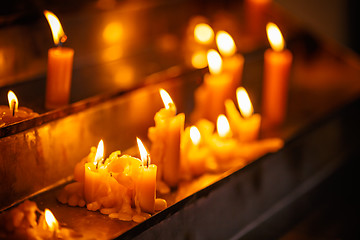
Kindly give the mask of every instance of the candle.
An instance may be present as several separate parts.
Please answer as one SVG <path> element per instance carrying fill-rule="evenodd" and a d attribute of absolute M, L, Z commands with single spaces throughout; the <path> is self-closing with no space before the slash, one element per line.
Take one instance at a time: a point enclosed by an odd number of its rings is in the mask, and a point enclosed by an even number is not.
<path fill-rule="evenodd" d="M 107 192 L 106 185 L 107 177 L 107 173 L 104 168 L 101 162 L 103 159 L 104 149 L 104 145 L 102 140 L 100 140 L 98 145 L 96 154 L 94 159 L 90 162 L 85 163 L 84 188 L 84 193 L 85 199 L 87 203 L 92 203 L 96 201 L 102 197 L 106 196 Z"/>
<path fill-rule="evenodd" d="M 69 102 L 71 81 L 73 60 L 74 50 L 70 48 L 67 48 L 60 46 L 65 42 L 67 38 L 63 30 L 59 20 L 53 13 L 48 11 L 43 11 L 47 19 L 51 29 L 54 41 L 56 47 L 49 49 L 48 54 L 48 67 L 47 71 L 46 94 L 46 108 L 51 109 L 57 108 L 68 104 Z"/>
<path fill-rule="evenodd" d="M 223 31 L 219 31 L 216 35 L 216 43 L 220 53 L 223 57 L 223 72 L 229 73 L 232 77 L 232 85 L 229 94 L 229 98 L 235 92 L 236 88 L 240 86 L 241 82 L 244 63 L 244 57 L 240 54 L 236 54 L 237 49 L 235 43 L 233 39 L 227 32 Z"/>
<path fill-rule="evenodd" d="M 155 122 L 155 127 L 149 128 L 148 136 L 152 143 L 151 150 L 151 155 L 154 162 L 159 167 L 158 177 L 171 187 L 176 187 L 179 180 L 180 156 L 180 140 L 184 127 L 185 115 L 182 113 L 176 115 L 176 107 L 168 93 L 164 89 L 160 89 L 160 94 L 165 107 L 156 113 L 154 118 Z"/>
<path fill-rule="evenodd" d="M 14 92 L 10 90 L 8 93 L 8 99 L 9 107 L 5 106 L 0 106 L 0 127 L 2 127 L 10 124 L 37 116 L 39 115 L 31 110 L 31 109 L 23 107 L 18 107 L 19 103 L 17 97 Z"/>
<path fill-rule="evenodd" d="M 222 72 L 222 68 L 223 62 L 221 57 L 219 53 L 215 50 L 212 49 L 207 52 L 207 57 L 209 68 L 209 73 L 204 75 L 204 81 L 202 85 L 195 91 L 195 108 L 192 114 L 192 121 L 196 122 L 202 118 L 205 118 L 213 122 L 215 122 L 218 115 L 225 112 L 224 105 L 224 101 L 228 98 L 229 94 L 232 84 L 232 79 L 230 75 Z"/>
<path fill-rule="evenodd" d="M 137 138 L 137 142 L 142 162 L 142 166 L 136 189 L 137 193 L 137 199 L 139 203 L 141 210 L 150 213 L 154 213 L 155 209 L 156 191 L 156 184 L 157 166 L 150 163 L 150 156 L 147 152 L 145 147 L 139 138 Z"/>
<path fill-rule="evenodd" d="M 244 87 L 239 87 L 236 91 L 238 105 L 242 117 L 241 121 L 237 124 L 233 125 L 233 129 L 237 129 L 237 136 L 240 142 L 248 142 L 255 141 L 258 137 L 260 128 L 261 118 L 260 114 L 253 114 L 253 107 L 247 92 Z"/>
<path fill-rule="evenodd" d="M 284 49 L 284 40 L 278 27 L 272 23 L 268 23 L 266 27 L 268 38 L 272 49 L 266 49 L 264 56 L 264 77 L 263 90 L 262 113 L 265 125 L 276 126 L 282 124 L 286 116 L 287 99 L 288 91 L 288 83 L 291 65 L 292 63 L 292 53 L 288 50 Z"/>
<path fill-rule="evenodd" d="M 228 163 L 233 159 L 235 148 L 236 150 L 237 144 L 236 140 L 232 138 L 232 131 L 231 131 L 229 122 L 225 115 L 221 114 L 220 114 L 217 119 L 217 133 L 214 134 L 211 140 L 210 145 L 210 146 L 216 157 L 220 169 L 226 169 L 227 167 L 227 163 Z"/>

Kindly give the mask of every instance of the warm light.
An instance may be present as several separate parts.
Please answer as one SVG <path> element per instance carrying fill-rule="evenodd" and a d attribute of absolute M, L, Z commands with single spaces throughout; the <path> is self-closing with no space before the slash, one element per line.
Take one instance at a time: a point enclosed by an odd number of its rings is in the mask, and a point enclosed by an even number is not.
<path fill-rule="evenodd" d="M 196 126 L 192 126 L 190 129 L 190 138 L 194 145 L 198 145 L 199 144 L 201 139 L 201 135 L 197 127 Z"/>
<path fill-rule="evenodd" d="M 55 231 L 57 230 L 59 226 L 58 222 L 51 211 L 49 209 L 45 209 L 45 219 L 46 223 L 51 231 Z"/>
<path fill-rule="evenodd" d="M 236 48 L 235 43 L 233 39 L 227 32 L 223 31 L 219 31 L 216 35 L 216 42 L 220 53 L 224 56 L 231 56 L 236 52 Z"/>
<path fill-rule="evenodd" d="M 207 59 L 206 52 L 204 51 L 197 51 L 192 55 L 191 62 L 193 67 L 199 69 L 205 68 L 207 65 Z"/>
<path fill-rule="evenodd" d="M 194 29 L 194 36 L 196 41 L 200 43 L 207 44 L 211 43 L 213 39 L 214 35 L 214 31 L 212 29 L 209 25 L 204 23 L 199 23 L 201 24 L 197 24 Z"/>
<path fill-rule="evenodd" d="M 143 166 L 148 166 L 150 163 L 150 159 L 147 151 L 141 140 L 138 138 L 137 137 L 137 142 L 140 154 L 141 159 Z"/>
<path fill-rule="evenodd" d="M 18 100 L 14 92 L 10 90 L 8 93 L 8 100 L 10 111 L 11 112 L 14 114 L 16 111 L 17 113 L 18 107 Z"/>
<path fill-rule="evenodd" d="M 167 91 L 161 88 L 159 91 L 163 102 L 166 109 L 170 109 L 170 106 L 174 104 L 173 101 Z"/>
<path fill-rule="evenodd" d="M 253 113 L 253 107 L 247 92 L 243 87 L 239 87 L 236 91 L 237 100 L 240 112 L 241 112 L 242 116 L 246 118 L 250 117 Z"/>
<path fill-rule="evenodd" d="M 229 122 L 225 115 L 221 114 L 220 114 L 217 119 L 217 131 L 219 136 L 222 137 L 229 137 L 231 135 L 230 126 Z"/>
<path fill-rule="evenodd" d="M 45 16 L 50 26 L 52 32 L 54 43 L 55 45 L 59 45 L 59 43 L 62 43 L 66 41 L 66 36 L 64 32 L 60 22 L 56 15 L 49 11 L 45 10 L 44 13 Z"/>
<path fill-rule="evenodd" d="M 104 40 L 108 43 L 114 43 L 118 42 L 121 38 L 123 34 L 123 28 L 121 24 L 117 22 L 112 22 L 108 24 L 107 24 L 105 28 L 104 27 L 103 36 Z"/>
<path fill-rule="evenodd" d="M 207 59 L 210 73 L 213 74 L 219 74 L 222 70 L 222 59 L 219 53 L 215 50 L 212 49 L 207 52 Z"/>
<path fill-rule="evenodd" d="M 103 140 L 100 140 L 98 144 L 96 154 L 94 159 L 94 163 L 96 166 L 103 157 L 104 155 L 104 145 Z"/>
<path fill-rule="evenodd" d="M 276 24 L 269 22 L 266 26 L 267 36 L 272 49 L 275 51 L 282 51 L 284 48 L 284 40 L 282 35 L 279 29 Z"/>

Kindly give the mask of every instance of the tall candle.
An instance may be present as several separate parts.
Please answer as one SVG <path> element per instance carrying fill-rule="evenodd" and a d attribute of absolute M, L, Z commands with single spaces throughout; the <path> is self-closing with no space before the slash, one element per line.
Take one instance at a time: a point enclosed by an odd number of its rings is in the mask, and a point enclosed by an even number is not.
<path fill-rule="evenodd" d="M 155 209 L 156 191 L 156 184 L 157 166 L 150 163 L 150 156 L 144 146 L 140 139 L 137 138 L 137 142 L 140 153 L 140 155 L 142 162 L 142 166 L 136 189 L 137 193 L 137 199 L 139 203 L 141 210 L 150 213 L 154 213 Z"/>
<path fill-rule="evenodd" d="M 200 120 L 201 118 L 205 118 L 213 122 L 216 122 L 217 116 L 220 114 L 225 112 L 224 103 L 228 97 L 232 84 L 232 77 L 227 73 L 222 73 L 223 63 L 222 59 L 219 53 L 215 50 L 212 49 L 207 52 L 207 57 L 209 68 L 209 73 L 204 75 L 204 81 L 202 85 L 195 91 L 195 108 L 192 114 L 192 119 L 194 122 Z"/>
<path fill-rule="evenodd" d="M 160 94 L 164 104 L 165 108 L 160 109 L 155 115 L 154 119 L 155 121 L 155 127 L 149 128 L 148 136 L 152 143 L 151 150 L 151 155 L 154 162 L 159 167 L 158 179 L 162 180 L 171 187 L 176 187 L 179 180 L 180 156 L 180 142 L 181 134 L 184 129 L 185 114 L 181 113 L 176 115 L 176 107 L 168 93 L 164 89 L 160 89 Z"/>
<path fill-rule="evenodd" d="M 244 63 L 244 59 L 243 55 L 236 53 L 237 49 L 234 41 L 232 37 L 227 32 L 223 31 L 219 31 L 216 35 L 216 43 L 220 53 L 223 57 L 223 72 L 228 73 L 232 76 L 232 84 L 231 88 L 229 92 L 229 97 L 233 98 L 233 93 L 235 93 L 236 88 L 240 86 L 241 82 Z"/>
<path fill-rule="evenodd" d="M 48 67 L 47 71 L 46 94 L 46 100 L 45 104 L 47 109 L 52 109 L 60 107 L 69 104 L 71 82 L 73 61 L 74 49 L 64 47 L 60 46 L 66 41 L 66 36 L 62 28 L 59 20 L 53 13 L 48 11 L 43 11 L 47 19 L 52 31 L 54 42 L 56 47 L 49 49 L 48 54 Z"/>
<path fill-rule="evenodd" d="M 269 41 L 272 49 L 266 49 L 264 56 L 264 77 L 263 90 L 262 113 L 265 124 L 271 126 L 277 126 L 283 123 L 286 116 L 286 112 L 288 92 L 288 84 L 292 59 L 292 53 L 288 50 L 284 48 L 284 40 L 278 27 L 273 23 L 268 23 L 266 28 Z"/>

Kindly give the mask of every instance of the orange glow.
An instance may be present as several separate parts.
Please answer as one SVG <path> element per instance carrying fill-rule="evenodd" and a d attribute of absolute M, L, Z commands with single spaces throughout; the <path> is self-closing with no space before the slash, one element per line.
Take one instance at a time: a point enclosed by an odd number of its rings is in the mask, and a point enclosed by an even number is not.
<path fill-rule="evenodd" d="M 101 139 L 98 144 L 96 154 L 94 159 L 94 163 L 96 166 L 103 157 L 104 155 L 104 144 L 102 139 Z"/>
<path fill-rule="evenodd" d="M 220 53 L 224 56 L 232 56 L 236 52 L 236 48 L 235 43 L 233 39 L 227 32 L 223 31 L 219 31 L 216 35 L 216 43 Z"/>
<path fill-rule="evenodd" d="M 18 100 L 14 92 L 10 90 L 8 93 L 8 100 L 10 111 L 11 112 L 15 113 L 16 111 L 17 113 L 18 107 Z"/>
<path fill-rule="evenodd" d="M 226 137 L 230 137 L 231 135 L 230 125 L 228 120 L 225 115 L 221 114 L 220 114 L 217 119 L 217 131 L 219 136 L 224 138 Z"/>
<path fill-rule="evenodd" d="M 210 73 L 215 75 L 221 73 L 222 69 L 222 59 L 219 53 L 215 50 L 212 49 L 207 52 L 207 59 Z"/>
<path fill-rule="evenodd" d="M 108 24 L 107 24 L 103 31 L 103 37 L 105 41 L 106 42 L 112 44 L 110 43 L 115 43 L 120 41 L 123 35 L 123 27 L 120 23 L 116 22 L 112 22 Z"/>
<path fill-rule="evenodd" d="M 238 87 L 236 91 L 237 100 L 240 112 L 241 112 L 242 116 L 246 118 L 250 117 L 253 113 L 253 107 L 247 92 L 244 87 Z"/>
<path fill-rule="evenodd" d="M 201 24 L 197 24 L 194 29 L 194 36 L 196 41 L 203 44 L 208 44 L 212 42 L 214 37 L 214 32 L 212 28 L 207 24 L 203 23 L 199 23 Z"/>
<path fill-rule="evenodd" d="M 284 49 L 284 45 L 285 45 L 283 37 L 279 29 L 276 24 L 269 22 L 266 26 L 267 36 L 272 49 L 275 51 L 281 51 Z"/>
<path fill-rule="evenodd" d="M 192 126 L 190 129 L 190 138 L 193 144 L 196 146 L 200 143 L 201 137 L 201 135 L 197 127 L 196 126 Z"/>
<path fill-rule="evenodd" d="M 204 51 L 197 51 L 192 55 L 191 62 L 193 67 L 199 69 L 205 68 L 207 65 L 207 59 L 206 52 Z"/>
<path fill-rule="evenodd" d="M 147 166 L 150 165 L 150 160 L 149 155 L 145 147 L 142 142 L 138 137 L 137 139 L 137 143 L 139 150 L 141 159 L 143 166 Z"/>
<path fill-rule="evenodd" d="M 45 219 L 46 223 L 51 231 L 55 231 L 57 230 L 59 226 L 58 222 L 51 211 L 49 209 L 45 209 Z"/>
<path fill-rule="evenodd" d="M 60 45 L 58 44 L 61 43 L 65 42 L 67 37 L 66 36 L 64 32 L 60 22 L 56 15 L 49 11 L 45 10 L 44 13 L 45 16 L 50 26 L 52 32 L 54 44 L 56 45 Z"/>
<path fill-rule="evenodd" d="M 163 102 L 166 109 L 170 109 L 170 106 L 174 104 L 173 101 L 167 91 L 161 88 L 159 91 Z"/>

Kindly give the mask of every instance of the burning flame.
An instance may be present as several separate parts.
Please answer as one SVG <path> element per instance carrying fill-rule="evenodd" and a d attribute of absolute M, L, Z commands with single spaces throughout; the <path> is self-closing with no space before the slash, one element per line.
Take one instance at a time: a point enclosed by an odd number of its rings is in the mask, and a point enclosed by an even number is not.
<path fill-rule="evenodd" d="M 222 69 L 222 59 L 219 53 L 215 50 L 212 49 L 207 52 L 207 59 L 210 73 L 213 74 L 217 74 L 221 73 Z"/>
<path fill-rule="evenodd" d="M 217 119 L 217 131 L 219 136 L 222 137 L 229 137 L 231 134 L 230 125 L 228 120 L 225 115 L 221 114 L 220 114 Z"/>
<path fill-rule="evenodd" d="M 253 107 L 247 92 L 244 87 L 238 87 L 236 91 L 237 100 L 240 112 L 241 112 L 242 116 L 246 118 L 250 117 L 253 113 Z"/>
<path fill-rule="evenodd" d="M 65 42 L 67 37 L 66 36 L 59 20 L 55 14 L 49 11 L 45 10 L 44 13 L 45 16 L 50 26 L 52 32 L 54 43 L 56 46 L 60 44 L 58 43 L 63 43 Z"/>
<path fill-rule="evenodd" d="M 216 42 L 220 53 L 224 56 L 231 56 L 236 52 L 236 48 L 235 43 L 233 39 L 227 32 L 223 31 L 219 31 L 216 35 Z"/>
<path fill-rule="evenodd" d="M 174 104 L 173 101 L 167 91 L 161 88 L 159 91 L 163 102 L 166 109 L 170 109 L 170 106 Z"/>
<path fill-rule="evenodd" d="M 45 219 L 46 223 L 51 231 L 55 231 L 57 230 L 59 226 L 58 222 L 51 211 L 49 209 L 45 209 Z"/>
<path fill-rule="evenodd" d="M 137 137 L 137 142 L 140 154 L 141 159 L 143 166 L 149 166 L 150 162 L 150 159 L 147 151 L 141 140 L 138 138 Z"/>
<path fill-rule="evenodd" d="M 214 36 L 214 32 L 212 28 L 207 24 L 203 23 L 199 23 L 201 24 L 197 24 L 194 29 L 194 36 L 196 41 L 203 44 L 208 44 L 212 42 Z"/>
<path fill-rule="evenodd" d="M 18 108 L 18 100 L 14 92 L 10 90 L 8 93 L 8 101 L 10 110 L 13 114 L 13 116 L 16 111 L 17 113 Z"/>
<path fill-rule="evenodd" d="M 104 144 L 102 139 L 101 139 L 98 144 L 96 154 L 94 159 L 94 163 L 96 166 L 103 157 L 104 155 Z"/>
<path fill-rule="evenodd" d="M 193 144 L 197 146 L 200 142 L 201 138 L 201 135 L 197 127 L 196 126 L 192 126 L 190 129 L 190 138 Z"/>
<path fill-rule="evenodd" d="M 275 51 L 282 51 L 284 48 L 284 40 L 282 35 L 279 29 L 276 24 L 275 24 L 271 22 L 266 25 L 267 36 L 272 49 Z"/>

